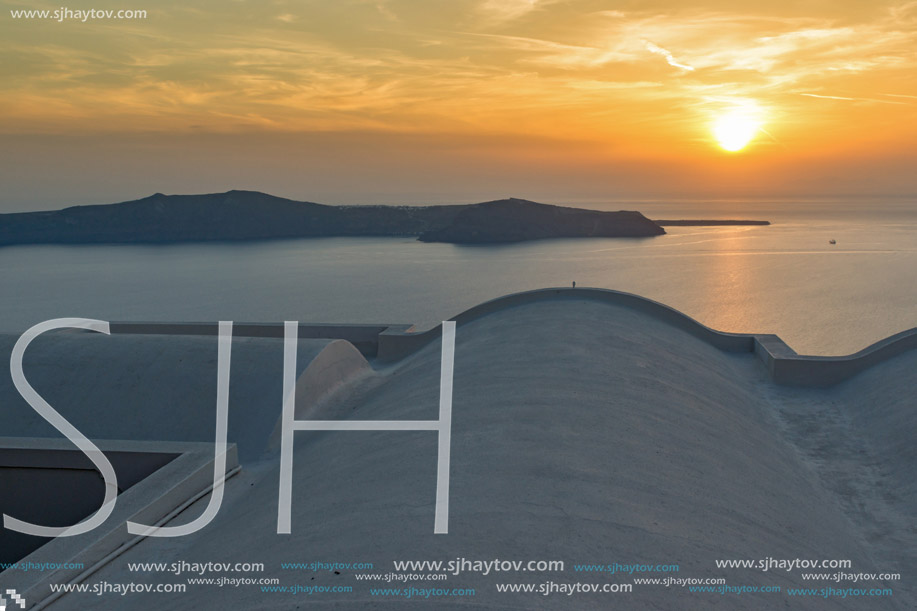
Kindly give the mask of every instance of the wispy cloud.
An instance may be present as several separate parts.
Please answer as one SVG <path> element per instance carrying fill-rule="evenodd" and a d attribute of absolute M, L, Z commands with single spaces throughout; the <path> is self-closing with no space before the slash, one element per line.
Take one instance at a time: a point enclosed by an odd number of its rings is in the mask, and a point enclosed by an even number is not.
<path fill-rule="evenodd" d="M 839 100 L 852 101 L 856 101 L 857 98 L 838 96 L 825 95 L 809 93 L 800 93 L 799 95 L 816 98 L 827 99 Z"/>
<path fill-rule="evenodd" d="M 644 44 L 647 50 L 653 53 L 660 55 L 665 58 L 668 64 L 674 67 L 687 71 L 693 71 L 694 67 L 677 61 L 671 52 L 649 41 L 644 41 Z"/>
<path fill-rule="evenodd" d="M 544 9 L 552 5 L 569 0 L 482 0 L 477 7 L 477 12 L 483 19 L 485 25 L 496 25 L 503 24 L 517 20 L 539 9 Z"/>
<path fill-rule="evenodd" d="M 844 101 L 877 103 L 888 104 L 906 105 L 907 103 L 898 101 L 870 98 L 840 96 L 809 93 L 800 93 L 801 96 L 823 99 L 838 100 Z M 917 96 L 907 96 L 909 97 L 913 97 L 917 98 Z"/>
<path fill-rule="evenodd" d="M 483 0 L 478 9 L 479 13 L 488 21 L 494 23 L 501 23 L 517 19 L 527 14 L 535 9 L 539 0 Z"/>
<path fill-rule="evenodd" d="M 522 64 L 531 64 L 566 69 L 578 69 L 601 66 L 613 62 L 623 62 L 635 59 L 635 55 L 618 46 L 608 47 L 601 47 L 571 44 L 530 37 L 497 34 L 467 32 L 463 35 L 476 39 L 490 41 L 488 48 L 494 51 L 512 51 L 520 54 L 516 61 Z"/>
<path fill-rule="evenodd" d="M 379 14 L 383 16 L 386 19 L 393 22 L 399 22 L 400 19 L 396 13 L 383 1 L 375 2 L 375 7 Z"/>
<path fill-rule="evenodd" d="M 176 4 L 145 24 L 113 23 L 91 30 L 68 27 L 46 28 L 0 21 L 0 77 L 6 82 L 0 110 L 5 129 L 49 129 L 78 124 L 128 130 L 151 125 L 164 130 L 196 125 L 209 129 L 442 131 L 548 133 L 616 140 L 627 130 L 686 134 L 703 130 L 709 115 L 738 100 L 757 100 L 769 116 L 795 121 L 823 121 L 868 108 L 868 103 L 907 105 L 917 96 L 917 32 L 914 8 L 863 10 L 841 20 L 832 15 L 799 16 L 774 10 L 760 12 L 750 0 L 732 11 L 698 9 L 672 1 L 658 9 L 596 11 L 590 0 L 458 0 L 441 6 L 420 0 L 370 0 L 307 3 L 275 0 L 269 9 L 247 1 L 226 12 L 216 0 L 203 0 L 193 9 Z M 834 105 L 805 102 L 806 96 L 852 102 Z"/>

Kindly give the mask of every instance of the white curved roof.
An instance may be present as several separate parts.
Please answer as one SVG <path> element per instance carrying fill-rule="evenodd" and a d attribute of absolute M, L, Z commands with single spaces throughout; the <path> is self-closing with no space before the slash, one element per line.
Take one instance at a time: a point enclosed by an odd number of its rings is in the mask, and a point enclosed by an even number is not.
<path fill-rule="evenodd" d="M 591 300 L 565 299 L 504 307 L 458 326 L 453 404 L 449 535 L 433 535 L 437 439 L 432 431 L 297 432 L 294 456 L 292 535 L 276 535 L 279 466 L 276 452 L 243 462 L 243 472 L 228 480 L 223 507 L 214 522 L 196 534 L 173 540 L 145 540 L 98 571 L 88 581 L 177 580 L 129 572 L 127 562 L 218 561 L 261 562 L 283 585 L 352 585 L 353 593 L 298 596 L 262 593 L 258 586 L 190 588 L 184 595 L 95 599 L 96 608 L 144 608 L 151 602 L 174 608 L 294 609 L 319 602 L 334 608 L 399 608 L 399 601 L 375 597 L 352 570 L 313 572 L 282 570 L 280 562 L 373 562 L 378 573 L 393 571 L 392 560 L 508 559 L 566 561 L 566 572 L 450 576 L 447 582 L 412 584 L 418 587 L 471 587 L 475 598 L 438 600 L 430 607 L 605 609 L 610 607 L 660 609 L 907 609 L 915 602 L 906 582 L 894 584 L 894 598 L 793 599 L 784 594 L 702 595 L 656 586 L 636 586 L 631 594 L 554 596 L 496 594 L 495 583 L 570 582 L 632 583 L 629 576 L 574 573 L 573 564 L 621 563 L 679 564 L 678 577 L 725 577 L 729 585 L 811 587 L 799 571 L 716 569 L 716 559 L 807 558 L 852 560 L 852 572 L 897 572 L 912 577 L 917 545 L 912 529 L 915 507 L 913 435 L 917 418 L 910 398 L 917 356 L 912 350 L 828 390 L 775 387 L 753 353 L 724 352 L 693 335 L 634 309 Z M 436 340 L 403 361 L 361 378 L 309 409 L 310 419 L 437 419 L 441 348 Z M 54 603 L 52 609 L 82 609 L 86 599 L 71 594 Z M 264 352 L 265 365 L 280 382 L 280 356 Z M 275 420 L 280 401 L 264 395 L 261 407 Z M 176 519 L 182 524 L 202 512 L 206 497 Z M 209 423 L 214 407 L 207 400 L 202 404 Z"/>

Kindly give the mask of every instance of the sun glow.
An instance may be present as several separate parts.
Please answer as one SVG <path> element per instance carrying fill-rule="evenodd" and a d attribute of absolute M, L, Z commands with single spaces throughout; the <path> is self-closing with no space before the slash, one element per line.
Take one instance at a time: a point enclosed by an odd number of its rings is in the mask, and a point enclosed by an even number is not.
<path fill-rule="evenodd" d="M 715 122 L 713 126 L 713 133 L 720 146 L 725 150 L 731 152 L 736 152 L 745 148 L 761 128 L 760 121 L 747 109 L 736 109 L 721 115 Z"/>

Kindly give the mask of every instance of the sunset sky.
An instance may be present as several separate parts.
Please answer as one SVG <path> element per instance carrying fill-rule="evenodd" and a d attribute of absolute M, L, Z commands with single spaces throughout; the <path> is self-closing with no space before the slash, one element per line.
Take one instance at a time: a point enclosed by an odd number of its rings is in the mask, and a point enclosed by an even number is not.
<path fill-rule="evenodd" d="M 152 194 L 255 189 L 295 198 L 332 203 L 461 202 L 514 195 L 549 202 L 655 197 L 917 194 L 917 1 L 802 0 L 677 2 L 573 0 L 391 0 L 124 2 L 95 1 L 88 3 L 2 2 L 0 31 L 0 212 L 132 199 Z M 146 20 L 13 19 L 11 9 L 59 9 L 63 4 L 72 9 L 146 9 Z M 753 137 L 742 150 L 726 152 L 713 133 L 718 120 L 739 114 Z"/>

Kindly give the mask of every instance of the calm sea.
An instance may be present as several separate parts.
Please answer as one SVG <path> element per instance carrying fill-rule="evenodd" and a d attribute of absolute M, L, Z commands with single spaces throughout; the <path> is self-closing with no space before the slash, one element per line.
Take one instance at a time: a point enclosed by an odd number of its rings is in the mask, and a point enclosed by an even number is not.
<path fill-rule="evenodd" d="M 553 240 L 502 246 L 458 246 L 392 238 L 334 238 L 253 243 L 162 246 L 35 246 L 0 248 L 0 331 L 20 333 L 36 322 L 58 317 L 81 317 L 116 320 L 372 322 L 415 323 L 424 328 L 483 301 L 512 292 L 543 287 L 576 285 L 610 288 L 639 294 L 675 307 L 711 327 L 724 331 L 777 333 L 797 351 L 810 354 L 843 354 L 853 352 L 889 335 L 917 325 L 917 201 L 901 200 L 783 201 L 638 201 L 576 204 L 601 209 L 637 209 L 651 218 L 743 218 L 771 220 L 767 227 L 668 227 L 668 235 L 646 239 Z"/>

